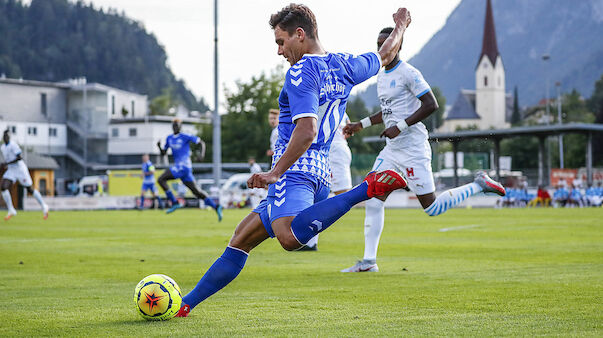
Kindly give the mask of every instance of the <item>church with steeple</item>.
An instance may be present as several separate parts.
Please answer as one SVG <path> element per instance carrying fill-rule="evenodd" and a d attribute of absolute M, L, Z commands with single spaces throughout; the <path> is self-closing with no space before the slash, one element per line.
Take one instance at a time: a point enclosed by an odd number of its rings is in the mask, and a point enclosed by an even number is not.
<path fill-rule="evenodd" d="M 491 1 L 487 0 L 481 53 L 475 69 L 475 90 L 462 89 L 453 105 L 444 117 L 444 122 L 438 131 L 445 132 L 452 132 L 460 128 L 466 128 L 474 126 L 481 130 L 486 129 L 501 129 L 510 127 L 510 118 L 512 111 L 512 95 L 505 92 L 505 74 L 503 62 L 497 46 L 495 26 L 492 10 Z"/>

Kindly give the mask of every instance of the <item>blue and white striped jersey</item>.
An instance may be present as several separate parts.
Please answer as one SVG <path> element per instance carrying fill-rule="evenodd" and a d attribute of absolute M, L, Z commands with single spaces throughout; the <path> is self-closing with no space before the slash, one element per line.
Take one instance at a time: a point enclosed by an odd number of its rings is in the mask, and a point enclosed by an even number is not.
<path fill-rule="evenodd" d="M 285 151 L 294 129 L 296 120 L 303 117 L 313 117 L 317 119 L 318 131 L 317 135 L 309 149 L 287 171 L 305 172 L 312 174 L 328 185 L 330 181 L 330 170 L 328 162 L 328 155 L 332 139 L 345 113 L 346 106 L 352 87 L 377 74 L 381 66 L 380 56 L 375 51 L 357 56 L 344 53 L 330 53 L 323 55 L 311 55 L 307 54 L 287 71 L 285 82 L 279 97 L 279 104 L 280 112 L 279 116 L 278 135 L 272 162 L 273 166 Z"/>
<path fill-rule="evenodd" d="M 146 176 L 144 174 L 155 171 L 155 167 L 150 160 L 142 164 L 143 179 L 143 183 L 154 183 L 154 174 Z"/>

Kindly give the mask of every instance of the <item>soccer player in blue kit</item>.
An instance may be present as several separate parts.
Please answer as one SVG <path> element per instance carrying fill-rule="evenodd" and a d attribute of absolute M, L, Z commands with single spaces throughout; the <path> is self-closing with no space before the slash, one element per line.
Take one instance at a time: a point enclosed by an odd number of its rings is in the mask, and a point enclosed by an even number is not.
<path fill-rule="evenodd" d="M 142 166 L 143 184 L 142 182 L 140 201 L 139 210 L 144 210 L 144 205 L 145 193 L 147 190 L 151 191 L 153 198 L 157 200 L 158 206 L 161 209 L 163 209 L 163 203 L 158 193 L 157 192 L 157 188 L 155 184 L 155 168 L 152 162 L 151 162 L 148 154 L 144 154 L 142 157 Z"/>
<path fill-rule="evenodd" d="M 181 133 L 182 121 L 175 118 L 172 124 L 173 134 L 168 136 L 164 147 L 161 147 L 161 142 L 156 143 L 162 156 L 166 154 L 168 149 L 171 148 L 174 160 L 174 164 L 159 177 L 158 183 L 162 188 L 172 205 L 165 213 L 171 213 L 181 207 L 174 195 L 167 185 L 167 180 L 180 179 L 185 186 L 199 199 L 203 199 L 206 205 L 212 207 L 216 212 L 218 216 L 218 220 L 222 221 L 222 206 L 216 205 L 206 192 L 198 188 L 195 182 L 192 170 L 190 143 L 202 145 L 202 158 L 204 155 L 205 144 L 198 136 Z"/>
<path fill-rule="evenodd" d="M 392 170 L 370 173 L 361 184 L 344 193 L 328 199 L 330 174 L 328 159 L 330 144 L 344 114 L 347 101 L 352 87 L 377 74 L 382 65 L 391 63 L 399 48 L 404 32 L 411 20 L 409 12 L 403 7 L 393 15 L 396 26 L 379 51 L 356 56 L 348 54 L 326 52 L 319 41 L 315 16 L 307 6 L 291 4 L 270 17 L 270 25 L 274 32 L 279 54 L 284 56 L 291 65 L 285 77 L 285 82 L 279 97 L 280 112 L 277 139 L 271 171 L 253 174 L 247 182 L 250 188 L 268 188 L 268 197 L 255 209 L 239 223 L 226 249 L 203 276 L 194 289 L 183 298 L 183 304 L 178 313 L 177 317 L 186 317 L 192 308 L 230 283 L 241 271 L 251 250 L 269 237 L 276 237 L 283 248 L 288 251 L 297 250 L 344 215 L 353 205 L 377 196 L 385 198 L 391 191 L 406 187 L 406 182 L 399 174 Z"/>

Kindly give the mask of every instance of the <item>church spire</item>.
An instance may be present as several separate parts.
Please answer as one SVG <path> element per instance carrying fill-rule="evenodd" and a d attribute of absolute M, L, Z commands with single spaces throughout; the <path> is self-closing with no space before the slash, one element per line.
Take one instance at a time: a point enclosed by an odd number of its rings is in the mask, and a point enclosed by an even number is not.
<path fill-rule="evenodd" d="M 488 57 L 492 64 L 492 65 L 496 65 L 496 59 L 499 54 L 497 45 L 495 27 L 493 15 L 492 11 L 491 0 L 487 0 L 486 13 L 485 17 L 484 30 L 483 38 L 482 49 L 478 62 L 479 63 L 485 54 Z"/>

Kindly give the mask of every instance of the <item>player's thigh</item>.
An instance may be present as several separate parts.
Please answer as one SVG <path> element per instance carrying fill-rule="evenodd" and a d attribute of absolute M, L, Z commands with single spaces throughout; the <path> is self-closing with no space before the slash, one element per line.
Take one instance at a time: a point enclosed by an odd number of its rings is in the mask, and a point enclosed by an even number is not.
<path fill-rule="evenodd" d="M 16 177 L 20 184 L 25 187 L 31 187 L 33 183 L 32 179 L 27 169 L 21 169 L 16 172 Z"/>
<path fill-rule="evenodd" d="M 170 169 L 167 169 L 161 174 L 157 180 L 160 185 L 169 180 L 171 180 L 175 179 L 175 178 Z"/>
<path fill-rule="evenodd" d="M 371 171 L 375 171 L 394 170 L 399 172 L 403 169 L 396 160 L 396 155 L 394 151 L 386 147 L 379 153 L 372 167 Z"/>
<path fill-rule="evenodd" d="M 230 246 L 249 252 L 258 245 L 269 237 L 267 232 L 263 225 L 258 213 L 251 212 L 239 223 L 229 243 Z"/>

